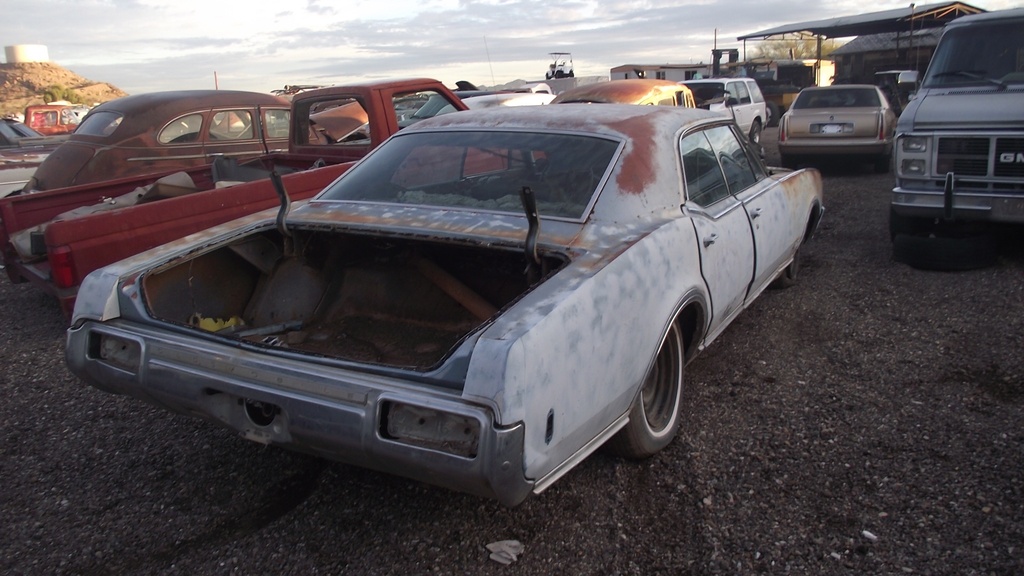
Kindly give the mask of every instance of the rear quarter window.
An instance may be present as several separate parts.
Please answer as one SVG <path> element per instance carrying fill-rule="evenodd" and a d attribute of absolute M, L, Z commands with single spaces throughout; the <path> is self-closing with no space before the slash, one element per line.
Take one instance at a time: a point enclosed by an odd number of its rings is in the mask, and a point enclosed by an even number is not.
<path fill-rule="evenodd" d="M 75 133 L 91 136 L 109 136 L 119 127 L 123 119 L 123 115 L 119 113 L 110 111 L 99 111 L 87 115 L 76 130 Z"/>

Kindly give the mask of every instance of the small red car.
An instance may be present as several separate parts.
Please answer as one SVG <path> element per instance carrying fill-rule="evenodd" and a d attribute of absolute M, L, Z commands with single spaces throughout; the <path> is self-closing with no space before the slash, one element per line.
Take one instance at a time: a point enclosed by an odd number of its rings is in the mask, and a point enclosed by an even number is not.
<path fill-rule="evenodd" d="M 159 92 L 128 96 L 104 103 L 94 108 L 84 117 L 77 130 L 40 165 L 25 191 L 42 191 L 142 174 L 178 170 L 211 163 L 216 156 L 232 157 L 242 161 L 274 150 L 287 148 L 290 113 L 290 101 L 275 95 L 241 91 L 213 90 Z"/>

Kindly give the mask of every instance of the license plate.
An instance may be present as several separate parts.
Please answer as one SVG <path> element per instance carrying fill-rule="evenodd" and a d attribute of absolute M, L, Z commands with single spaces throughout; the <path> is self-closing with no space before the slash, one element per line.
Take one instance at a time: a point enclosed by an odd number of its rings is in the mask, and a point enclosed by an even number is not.
<path fill-rule="evenodd" d="M 842 133 L 843 129 L 843 124 L 822 124 L 821 127 L 821 133 L 826 134 L 838 134 Z"/>

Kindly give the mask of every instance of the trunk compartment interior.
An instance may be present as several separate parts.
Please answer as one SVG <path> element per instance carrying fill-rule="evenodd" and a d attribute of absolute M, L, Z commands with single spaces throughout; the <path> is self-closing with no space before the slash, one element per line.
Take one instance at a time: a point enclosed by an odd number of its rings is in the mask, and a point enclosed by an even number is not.
<path fill-rule="evenodd" d="M 146 274 L 143 279 L 143 293 L 150 313 L 158 319 L 254 343 L 358 362 L 425 371 L 439 365 L 463 338 L 567 262 L 559 255 L 543 255 L 538 270 L 528 269 L 526 257 L 521 249 L 321 231 L 292 230 L 288 241 L 276 230 L 261 232 Z"/>

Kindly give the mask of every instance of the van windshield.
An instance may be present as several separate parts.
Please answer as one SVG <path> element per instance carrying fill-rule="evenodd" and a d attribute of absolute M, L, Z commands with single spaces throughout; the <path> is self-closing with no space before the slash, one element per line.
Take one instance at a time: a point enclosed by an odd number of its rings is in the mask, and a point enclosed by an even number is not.
<path fill-rule="evenodd" d="M 992 85 L 1003 86 L 1007 84 L 1024 82 L 1024 34 L 1020 33 L 1020 21 L 994 22 L 950 28 L 942 37 L 923 81 L 923 87 L 930 88 L 970 85 Z"/>

